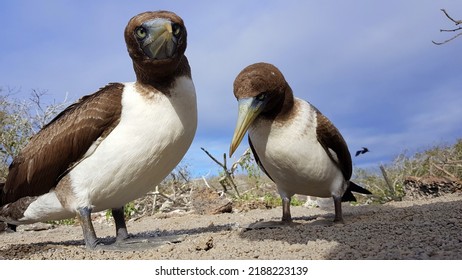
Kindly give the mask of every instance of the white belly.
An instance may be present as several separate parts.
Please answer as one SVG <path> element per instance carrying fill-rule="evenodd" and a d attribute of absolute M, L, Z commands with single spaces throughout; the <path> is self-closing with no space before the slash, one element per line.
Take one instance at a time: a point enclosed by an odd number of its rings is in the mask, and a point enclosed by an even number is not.
<path fill-rule="evenodd" d="M 118 207 L 145 194 L 163 180 L 180 161 L 189 148 L 195 134 L 197 123 L 196 101 L 194 87 L 190 79 L 182 78 L 177 82 L 176 91 L 172 91 L 170 97 L 158 93 L 151 96 L 151 100 L 146 102 L 146 98 L 135 92 L 133 84 L 126 84 L 122 99 L 122 111 L 120 123 L 100 144 L 91 155 L 76 166 L 69 174 L 73 191 L 76 199 L 70 206 L 74 210 L 80 207 L 91 206 L 97 211 Z"/>
<path fill-rule="evenodd" d="M 280 193 L 283 197 L 290 197 L 295 194 L 298 194 L 321 197 L 330 197 L 335 194 L 342 195 L 345 187 L 345 181 L 339 168 L 334 164 L 316 138 L 316 116 L 309 104 L 303 101 L 296 99 L 300 106 L 300 111 L 296 118 L 282 126 L 277 123 L 272 123 L 268 121 L 258 121 L 250 128 L 249 133 L 250 138 L 262 164 L 277 186 Z"/>

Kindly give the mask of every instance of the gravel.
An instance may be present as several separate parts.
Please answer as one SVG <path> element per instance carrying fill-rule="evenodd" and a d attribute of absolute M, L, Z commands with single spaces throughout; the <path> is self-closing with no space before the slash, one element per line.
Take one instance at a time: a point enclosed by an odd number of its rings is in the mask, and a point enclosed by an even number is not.
<path fill-rule="evenodd" d="M 248 225 L 256 222 L 280 220 L 281 208 L 269 209 L 257 209 L 239 213 L 209 214 L 188 214 L 164 218 L 151 216 L 128 222 L 128 228 L 132 235 L 130 244 L 120 247 L 105 245 L 94 251 L 86 250 L 83 244 L 80 225 L 51 227 L 47 226 L 20 226 L 17 233 L 0 233 L 0 259 L 128 259 L 314 259 L 318 260 L 345 259 L 462 259 L 462 194 L 453 194 L 425 200 L 393 202 L 382 205 L 352 206 L 344 204 L 344 225 L 333 224 L 333 209 L 295 207 L 291 208 L 295 223 L 291 226 L 277 226 L 273 228 L 254 229 L 249 230 Z M 104 244 L 113 243 L 115 230 L 113 225 L 104 221 L 95 224 L 95 229 Z"/>

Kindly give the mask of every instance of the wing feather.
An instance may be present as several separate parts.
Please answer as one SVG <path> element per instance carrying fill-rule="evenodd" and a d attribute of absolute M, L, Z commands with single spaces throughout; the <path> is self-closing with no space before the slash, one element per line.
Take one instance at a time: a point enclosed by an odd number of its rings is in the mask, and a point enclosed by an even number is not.
<path fill-rule="evenodd" d="M 351 156 L 346 143 L 344 139 L 339 131 L 332 123 L 328 118 L 323 115 L 320 111 L 313 107 L 316 111 L 317 115 L 317 132 L 316 130 L 318 140 L 334 163 L 336 163 L 342 172 L 346 180 L 350 180 L 352 173 L 352 163 Z M 332 151 L 335 153 L 334 155 Z"/>
<path fill-rule="evenodd" d="M 266 175 L 273 181 L 274 181 L 269 174 L 265 169 L 261 161 L 260 160 L 258 155 L 251 141 L 250 137 L 248 137 L 248 139 L 249 145 L 254 156 L 254 158 L 257 164 Z"/>
<path fill-rule="evenodd" d="M 48 124 L 41 129 L 37 134 L 33 136 L 25 147 L 13 161 L 9 168 L 9 173 L 6 180 L 1 197 L 0 206 L 26 196 L 37 196 L 48 192 L 57 185 L 60 179 L 74 163 L 79 161 L 85 154 L 89 148 L 98 138 L 107 136 L 120 120 L 121 108 L 121 99 L 124 85 L 119 83 L 112 83 L 91 95 L 85 96 L 75 103 L 71 105 L 58 115 Z"/>

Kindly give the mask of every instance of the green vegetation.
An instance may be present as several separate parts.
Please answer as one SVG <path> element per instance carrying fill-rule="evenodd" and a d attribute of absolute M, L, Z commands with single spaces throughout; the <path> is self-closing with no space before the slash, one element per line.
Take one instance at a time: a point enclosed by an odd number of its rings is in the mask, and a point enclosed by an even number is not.
<path fill-rule="evenodd" d="M 380 166 L 380 171 L 360 169 L 355 169 L 354 181 L 362 185 L 371 190 L 374 194 L 374 201 L 382 203 L 392 200 L 400 200 L 404 195 L 404 188 L 403 183 L 406 178 L 410 176 L 421 177 L 436 177 L 458 182 L 462 181 L 462 139 L 458 139 L 454 144 L 443 144 L 437 145 L 411 155 L 404 153 L 398 156 L 389 164 Z"/>
<path fill-rule="evenodd" d="M 246 174 L 247 178 L 248 178 L 249 184 L 257 188 L 263 183 L 262 176 L 264 176 L 262 171 L 257 164 L 250 150 L 247 150 L 237 162 L 238 166 L 239 166 L 242 173 Z"/>
<path fill-rule="evenodd" d="M 77 221 L 77 219 L 75 218 L 71 218 L 67 219 L 51 221 L 47 222 L 48 224 L 57 225 L 74 225 Z"/>

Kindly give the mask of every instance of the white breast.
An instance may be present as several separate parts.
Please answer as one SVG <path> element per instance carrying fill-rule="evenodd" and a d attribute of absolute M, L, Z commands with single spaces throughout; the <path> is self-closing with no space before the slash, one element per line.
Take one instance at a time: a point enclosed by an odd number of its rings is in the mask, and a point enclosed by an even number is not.
<path fill-rule="evenodd" d="M 72 187 L 77 200 L 71 205 L 74 209 L 85 206 L 92 205 L 95 211 L 118 207 L 145 194 L 156 185 L 160 183 L 179 162 L 189 148 L 195 134 L 197 123 L 197 111 L 195 90 L 191 79 L 183 77 L 177 80 L 169 95 L 156 92 L 143 96 L 138 93 L 134 83 L 126 83 L 122 98 L 122 109 L 120 122 L 108 136 L 99 145 L 91 155 L 76 166 L 70 173 Z"/>
<path fill-rule="evenodd" d="M 329 197 L 335 194 L 339 195 L 343 194 L 345 184 L 341 171 L 334 165 L 317 139 L 316 134 L 316 129 L 317 123 L 316 116 L 316 112 L 312 106 L 306 102 L 296 98 L 295 101 L 298 111 L 294 117 L 283 124 L 260 119 L 252 125 L 249 131 L 249 135 L 256 151 L 265 169 L 277 185 L 279 192 L 286 197 L 290 197 L 295 194 L 299 194 L 322 197 Z"/>

